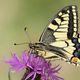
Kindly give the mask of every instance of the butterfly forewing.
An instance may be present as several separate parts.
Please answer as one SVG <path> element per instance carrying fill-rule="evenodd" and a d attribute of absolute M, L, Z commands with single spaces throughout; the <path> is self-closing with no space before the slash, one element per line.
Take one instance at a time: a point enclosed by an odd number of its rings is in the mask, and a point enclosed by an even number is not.
<path fill-rule="evenodd" d="M 48 44 L 54 42 L 58 39 L 58 40 L 62 40 L 71 39 L 76 36 L 76 34 L 78 30 L 78 20 L 77 7 L 74 5 L 70 5 L 72 6 L 68 6 L 64 8 L 56 14 L 56 15 L 47 27 L 43 32 L 39 40 L 41 42 Z M 59 35 L 61 36 L 56 36 Z M 66 37 L 65 39 L 63 38 Z"/>
<path fill-rule="evenodd" d="M 78 31 L 78 17 L 77 6 L 75 5 L 72 5 L 68 6 L 59 11 L 55 16 L 44 30 L 43 33 L 42 33 L 40 38 L 39 41 L 44 44 L 49 45 L 56 47 L 57 47 L 58 50 L 60 48 L 62 52 L 66 54 L 67 53 L 68 53 L 72 54 L 75 49 L 76 48 L 72 46 L 76 45 L 72 42 L 73 37 L 74 38 L 79 38 L 77 37 Z"/>

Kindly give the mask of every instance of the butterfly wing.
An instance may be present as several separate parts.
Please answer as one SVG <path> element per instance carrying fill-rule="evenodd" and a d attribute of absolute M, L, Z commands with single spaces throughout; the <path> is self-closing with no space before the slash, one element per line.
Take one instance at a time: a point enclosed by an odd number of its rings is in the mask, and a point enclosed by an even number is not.
<path fill-rule="evenodd" d="M 71 53 L 72 54 L 74 50 L 73 44 L 74 45 L 75 45 L 72 41 L 73 38 L 77 38 L 78 28 L 78 17 L 77 6 L 75 5 L 72 5 L 68 6 L 59 11 L 53 19 L 44 30 L 42 34 L 41 35 L 40 39 L 39 40 L 40 42 L 47 45 L 51 45 L 54 49 L 55 46 L 57 49 L 60 49 L 66 53 L 67 51 L 67 53 Z M 62 55 L 64 56 L 63 53 Z"/>

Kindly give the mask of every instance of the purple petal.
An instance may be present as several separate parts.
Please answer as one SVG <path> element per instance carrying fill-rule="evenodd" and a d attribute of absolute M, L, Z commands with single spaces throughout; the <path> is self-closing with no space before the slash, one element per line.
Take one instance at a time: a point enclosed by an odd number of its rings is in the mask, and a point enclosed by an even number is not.
<path fill-rule="evenodd" d="M 57 68 L 59 69 L 53 71 L 53 73 L 57 73 L 61 68 Z"/>
<path fill-rule="evenodd" d="M 25 51 L 22 55 L 22 60 L 25 65 L 27 63 L 29 58 L 27 53 Z"/>
<path fill-rule="evenodd" d="M 35 72 L 34 75 L 32 79 L 33 80 L 35 80 L 36 74 Z"/>
<path fill-rule="evenodd" d="M 53 74 L 52 78 L 58 80 L 64 80 L 64 79 L 58 76 L 54 75 Z"/>
<path fill-rule="evenodd" d="M 34 72 L 32 72 L 29 74 L 28 75 L 25 80 L 26 80 L 32 76 L 33 74 L 34 76 Z"/>

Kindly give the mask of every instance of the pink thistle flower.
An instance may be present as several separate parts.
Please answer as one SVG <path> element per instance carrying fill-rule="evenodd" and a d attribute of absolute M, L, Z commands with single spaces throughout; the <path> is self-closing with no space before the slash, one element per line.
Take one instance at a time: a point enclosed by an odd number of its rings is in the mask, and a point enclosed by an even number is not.
<path fill-rule="evenodd" d="M 45 60 L 44 58 L 39 56 L 35 54 L 24 52 L 23 53 L 21 57 L 19 57 L 15 54 L 13 54 L 11 59 L 7 60 L 6 63 L 8 63 L 11 67 L 12 70 L 19 71 L 23 71 L 21 70 L 26 69 L 26 74 L 25 72 L 26 75 L 21 79 L 24 80 L 37 80 L 35 79 L 40 80 L 64 80 L 64 79 L 56 75 L 56 73 L 58 73 L 61 68 L 57 68 L 59 67 L 59 65 L 52 68 L 51 66 L 52 66 L 50 62 L 50 61 Z"/>

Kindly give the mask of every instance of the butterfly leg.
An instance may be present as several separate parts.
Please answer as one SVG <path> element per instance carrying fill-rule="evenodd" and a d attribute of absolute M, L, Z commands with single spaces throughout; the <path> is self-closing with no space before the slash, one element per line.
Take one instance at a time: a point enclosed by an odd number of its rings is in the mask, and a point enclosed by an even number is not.
<path fill-rule="evenodd" d="M 46 56 L 46 51 L 44 49 L 44 56 Z"/>
<path fill-rule="evenodd" d="M 43 56 L 46 56 L 46 52 L 45 49 L 43 54 L 42 52 Z"/>

